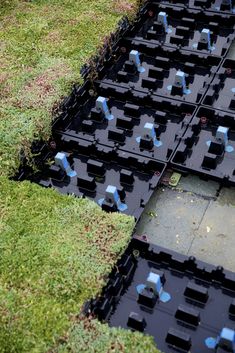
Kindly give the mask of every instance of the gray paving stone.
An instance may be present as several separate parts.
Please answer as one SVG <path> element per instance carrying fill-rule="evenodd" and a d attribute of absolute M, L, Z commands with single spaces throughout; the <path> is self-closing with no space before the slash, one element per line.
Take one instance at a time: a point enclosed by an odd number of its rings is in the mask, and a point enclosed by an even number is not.
<path fill-rule="evenodd" d="M 215 265 L 220 265 L 235 272 L 235 188 L 222 188 L 218 197 L 219 184 L 213 181 L 204 181 L 194 175 L 190 175 L 186 177 L 182 177 L 176 188 L 162 187 L 155 192 L 146 209 L 136 229 L 137 234 L 146 234 L 151 242 L 184 254 L 193 255 L 200 259 Z"/>
<path fill-rule="evenodd" d="M 177 188 L 182 189 L 186 191 L 192 192 L 206 197 L 216 197 L 217 193 L 219 189 L 219 183 L 218 183 L 214 181 L 206 181 L 201 179 L 197 176 L 193 175 L 189 175 L 186 177 L 182 176 L 178 185 Z"/>
<path fill-rule="evenodd" d="M 145 213 L 137 226 L 136 233 L 139 234 L 146 234 L 151 242 L 182 253 L 187 254 L 193 240 L 195 230 L 199 228 L 200 223 L 209 204 L 209 201 L 203 198 L 196 196 L 190 192 L 181 192 L 167 188 L 160 188 L 153 196 L 148 205 Z"/>
<path fill-rule="evenodd" d="M 209 206 L 206 211 L 202 221 L 198 230 L 194 232 L 195 237 L 190 248 L 188 253 L 195 256 L 200 259 L 215 265 L 221 265 L 230 270 L 235 271 L 235 197 L 235 190 L 231 188 L 231 189 L 224 188 L 219 196 L 217 201 L 211 201 Z"/>

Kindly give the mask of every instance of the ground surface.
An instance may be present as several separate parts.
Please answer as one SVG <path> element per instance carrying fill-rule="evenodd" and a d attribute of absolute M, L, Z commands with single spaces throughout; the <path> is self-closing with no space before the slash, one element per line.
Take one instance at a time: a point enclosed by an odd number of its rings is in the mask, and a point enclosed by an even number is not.
<path fill-rule="evenodd" d="M 52 190 L 44 189 L 26 182 L 20 184 L 7 180 L 8 176 L 14 174 L 19 165 L 19 153 L 28 151 L 32 141 L 38 138 L 48 138 L 54 111 L 63 97 L 69 94 L 73 83 L 80 81 L 80 68 L 97 50 L 107 36 L 113 31 L 124 14 L 133 15 L 137 0 L 122 1 L 98 0 L 40 0 L 32 1 L 14 0 L 10 1 L 2 0 L 0 4 L 0 146 L 0 197 L 0 352 L 48 352 L 52 350 L 56 352 L 136 352 L 157 352 L 151 338 L 118 329 L 112 329 L 94 320 L 81 319 L 78 315 L 85 300 L 95 296 L 99 293 L 112 267 L 130 239 L 133 226 L 133 219 L 119 215 L 106 215 L 92 202 L 59 195 Z"/>

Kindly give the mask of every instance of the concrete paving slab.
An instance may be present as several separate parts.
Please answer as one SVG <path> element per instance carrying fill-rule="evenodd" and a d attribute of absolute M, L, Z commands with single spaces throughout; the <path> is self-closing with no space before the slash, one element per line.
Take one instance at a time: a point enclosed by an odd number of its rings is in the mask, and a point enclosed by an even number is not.
<path fill-rule="evenodd" d="M 136 229 L 136 234 L 146 234 L 151 242 L 184 254 L 192 255 L 197 258 L 215 265 L 220 265 L 235 272 L 235 188 L 223 188 L 218 192 L 220 186 L 217 182 L 200 180 L 197 176 L 189 175 L 182 178 L 176 188 L 171 188 L 167 186 L 161 187 L 155 192 L 148 205 Z M 165 179 L 166 183 L 172 173 L 168 173 Z"/>
<path fill-rule="evenodd" d="M 215 265 L 221 265 L 230 270 L 235 271 L 235 235 L 234 231 L 235 227 L 235 190 L 231 188 L 231 189 L 224 188 L 216 201 L 211 201 L 209 206 L 206 211 L 202 221 L 198 230 L 194 231 L 195 236 L 191 247 L 188 252 L 188 254 L 193 255 L 200 259 Z"/>
<path fill-rule="evenodd" d="M 220 204 L 221 205 L 227 205 L 231 207 L 235 207 L 235 189 L 234 187 L 228 188 L 223 187 L 220 192 L 217 200 Z M 235 213 L 235 208 L 234 211 Z M 235 217 L 235 214 L 234 215 Z"/>
<path fill-rule="evenodd" d="M 215 198 L 219 189 L 220 186 L 218 182 L 212 181 L 206 181 L 201 179 L 197 176 L 193 175 L 189 175 L 186 177 L 182 176 L 178 185 L 177 188 L 182 189 L 185 191 L 193 192 L 193 193 L 201 195 L 209 198 L 213 197 Z"/>
<path fill-rule="evenodd" d="M 196 196 L 190 192 L 181 192 L 168 188 L 162 187 L 153 195 L 141 220 L 137 226 L 136 233 L 139 234 L 146 234 L 151 242 L 182 253 L 187 254 L 194 237 L 194 231 L 199 228 L 203 216 L 209 204 L 209 201 L 201 197 Z"/>

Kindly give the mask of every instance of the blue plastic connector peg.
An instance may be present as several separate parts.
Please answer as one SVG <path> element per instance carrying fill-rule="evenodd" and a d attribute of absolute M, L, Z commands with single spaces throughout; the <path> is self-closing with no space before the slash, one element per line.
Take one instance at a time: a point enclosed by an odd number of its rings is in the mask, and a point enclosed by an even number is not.
<path fill-rule="evenodd" d="M 163 286 L 159 274 L 156 273 L 151 271 L 148 276 L 147 279 L 146 283 L 146 287 L 150 289 L 156 294 L 159 296 L 160 301 L 164 302 L 165 303 L 171 300 L 171 295 L 163 290 Z"/>
<path fill-rule="evenodd" d="M 138 71 L 138 72 L 142 73 L 145 72 L 145 68 L 141 65 L 140 56 L 139 52 L 135 50 L 132 50 L 129 55 L 129 60 L 134 63 L 134 64 L 136 67 Z"/>
<path fill-rule="evenodd" d="M 179 70 L 180 71 L 177 71 L 175 78 L 175 82 L 174 82 L 176 86 L 183 87 L 183 89 L 186 89 L 186 85 L 185 74 L 184 72 Z"/>
<path fill-rule="evenodd" d="M 201 32 L 200 37 L 200 41 L 205 43 L 207 44 L 207 48 L 209 51 L 212 47 L 211 46 L 211 33 L 209 29 L 204 28 Z"/>
<path fill-rule="evenodd" d="M 235 352 L 235 331 L 229 328 L 224 327 L 221 332 L 218 338 L 218 342 L 217 343 L 218 347 L 224 348 L 229 352 Z"/>
<path fill-rule="evenodd" d="M 144 129 L 144 135 L 147 135 L 154 139 L 156 138 L 156 132 L 155 134 L 154 124 L 147 122 L 146 124 L 145 122 Z"/>
<path fill-rule="evenodd" d="M 203 49 L 206 49 L 207 46 L 207 50 L 211 51 L 215 50 L 215 45 L 214 47 L 211 43 L 211 31 L 209 29 L 205 28 L 203 28 L 200 34 L 200 38 L 199 42 L 205 44 L 205 48 L 203 45 Z M 198 49 L 199 47 L 199 43 L 194 43 L 193 46 L 194 49 Z"/>
<path fill-rule="evenodd" d="M 60 167 L 63 171 L 65 171 L 68 176 L 71 177 L 75 177 L 77 174 L 71 167 L 69 163 L 65 154 L 66 153 L 58 152 L 55 157 L 55 164 Z"/>
<path fill-rule="evenodd" d="M 159 275 L 153 272 L 150 272 L 147 278 L 146 284 L 149 289 L 153 289 L 152 290 L 154 293 L 159 295 L 162 289 L 161 279 Z"/>
<path fill-rule="evenodd" d="M 110 185 L 107 186 L 105 193 L 105 198 L 99 200 L 98 202 L 101 207 L 105 199 L 108 203 L 112 203 L 116 206 L 119 211 L 124 211 L 128 208 L 127 205 L 121 202 L 120 197 L 118 193 L 117 187 Z"/>
<path fill-rule="evenodd" d="M 216 139 L 224 144 L 226 152 L 233 152 L 234 150 L 233 146 L 230 146 L 228 143 L 228 136 L 229 128 L 221 126 L 220 125 L 217 129 L 216 134 Z"/>
<path fill-rule="evenodd" d="M 147 278 L 146 283 L 147 284 L 141 284 L 137 285 L 136 289 L 138 294 L 140 294 L 145 288 L 151 290 L 154 294 L 158 296 L 160 301 L 164 303 L 165 303 L 171 300 L 171 295 L 163 290 L 163 284 L 162 284 L 160 275 L 154 272 L 155 271 L 150 271 Z"/>
<path fill-rule="evenodd" d="M 220 335 L 215 338 L 214 337 L 210 337 L 206 338 L 205 342 L 206 346 L 210 349 L 215 349 L 213 350 L 217 351 L 217 348 L 221 348 L 229 352 L 235 353 L 235 331 L 232 329 L 225 327 L 221 330 Z"/>
<path fill-rule="evenodd" d="M 168 26 L 167 16 L 166 12 L 159 12 L 158 14 L 157 21 L 161 24 L 163 25 L 165 32 L 166 33 L 170 33 L 171 31 Z"/>
<path fill-rule="evenodd" d="M 107 104 L 107 99 L 104 97 L 99 96 L 96 101 L 96 108 L 97 110 L 102 112 L 107 120 L 111 120 L 114 119 L 114 116 L 111 114 Z"/>
<path fill-rule="evenodd" d="M 216 139 L 221 142 L 226 146 L 228 142 L 228 134 L 229 128 L 221 126 L 220 125 L 217 129 L 216 134 Z"/>
<path fill-rule="evenodd" d="M 174 85 L 180 87 L 182 87 L 183 93 L 186 94 L 190 94 L 192 90 L 188 89 L 187 90 L 186 83 L 185 73 L 183 71 L 179 70 L 176 72 Z M 172 89 L 172 86 L 171 87 Z"/>
<path fill-rule="evenodd" d="M 153 141 L 155 146 L 158 147 L 162 146 L 162 142 L 157 139 L 156 134 L 154 127 L 154 124 L 152 123 L 147 122 L 144 126 L 143 136 L 146 137 L 150 137 Z M 141 136 L 140 136 L 136 138 L 136 140 L 139 144 L 141 140 Z"/>

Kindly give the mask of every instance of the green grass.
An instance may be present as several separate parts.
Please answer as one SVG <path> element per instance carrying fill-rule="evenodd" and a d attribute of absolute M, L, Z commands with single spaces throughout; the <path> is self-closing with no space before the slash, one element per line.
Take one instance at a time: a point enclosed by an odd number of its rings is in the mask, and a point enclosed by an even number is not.
<path fill-rule="evenodd" d="M 149 353 L 159 353 L 159 352 L 154 345 L 152 337 L 148 336 L 143 337 L 141 333 L 134 333 L 129 330 L 123 330 L 119 328 L 110 328 L 106 325 L 102 324 L 97 321 L 79 317 L 76 324 L 72 328 L 69 333 L 69 338 L 54 351 L 53 353 L 67 353 L 76 352 L 83 353 L 87 352 L 92 353 L 142 353 L 146 352 Z"/>
<path fill-rule="evenodd" d="M 102 46 L 105 37 L 116 29 L 118 21 L 126 14 L 133 14 L 138 0 L 35 0 L 31 1 L 15 0 L 4 1 L 0 5 L 0 97 L 1 101 L 0 112 L 0 175 L 13 175 L 19 166 L 19 154 L 23 150 L 27 153 L 33 140 L 42 138 L 47 140 L 50 135 L 53 112 L 63 97 L 70 93 L 72 84 L 80 81 L 80 69 L 97 50 L 98 46 Z"/>
<path fill-rule="evenodd" d="M 119 214 L 106 214 L 94 203 L 85 199 L 79 199 L 63 196 L 52 190 L 44 189 L 28 182 L 18 183 L 7 181 L 1 176 L 0 181 L 0 227 L 1 231 L 0 250 L 0 352 L 47 352 L 49 348 L 53 346 L 61 336 L 65 335 L 85 301 L 97 295 L 105 283 L 105 279 L 129 241 L 133 226 L 133 219 Z M 71 340 L 75 337 L 74 344 L 79 345 L 83 337 L 76 337 L 76 329 L 82 329 L 78 326 L 73 333 Z M 103 331 L 109 329 L 97 327 L 101 336 Z M 111 338 L 116 334 L 110 333 Z M 128 335 L 124 332 L 124 338 Z"/>
<path fill-rule="evenodd" d="M 151 337 L 119 329 L 111 329 L 106 325 L 102 325 L 98 321 L 78 318 L 81 308 L 85 301 L 98 295 L 106 282 L 108 274 L 127 245 L 135 222 L 132 217 L 125 217 L 117 213 L 113 214 L 104 213 L 96 204 L 86 199 L 80 199 L 61 195 L 55 191 L 42 188 L 29 182 L 16 183 L 8 180 L 4 177 L 0 177 L 0 335 L 0 352 L 8 353 L 39 352 L 48 352 L 51 348 L 55 352 L 94 352 L 98 353 L 119 352 L 133 353 L 143 352 L 144 347 L 149 348 L 148 352 L 158 353 Z M 118 350 L 121 346 L 123 350 Z"/>
<path fill-rule="evenodd" d="M 90 201 L 61 195 L 51 189 L 44 189 L 28 182 L 18 183 L 8 180 L 7 176 L 14 174 L 19 165 L 19 154 L 23 151 L 27 153 L 33 140 L 42 138 L 46 139 L 50 136 L 53 114 L 63 97 L 69 94 L 72 84 L 81 81 L 79 71 L 82 66 L 96 51 L 105 37 L 116 28 L 118 22 L 124 14 L 133 15 L 138 0 L 2 0 L 0 4 L 0 140 L 0 352 L 9 353 L 83 352 L 106 353 L 116 352 L 135 353 L 146 351 L 150 353 L 158 353 L 151 337 L 119 329 L 111 329 L 95 320 L 85 319 L 80 316 L 81 308 L 85 301 L 99 294 L 107 279 L 107 275 L 127 245 L 131 235 L 134 223 L 132 218 L 116 214 L 103 213 L 97 205 Z"/>

